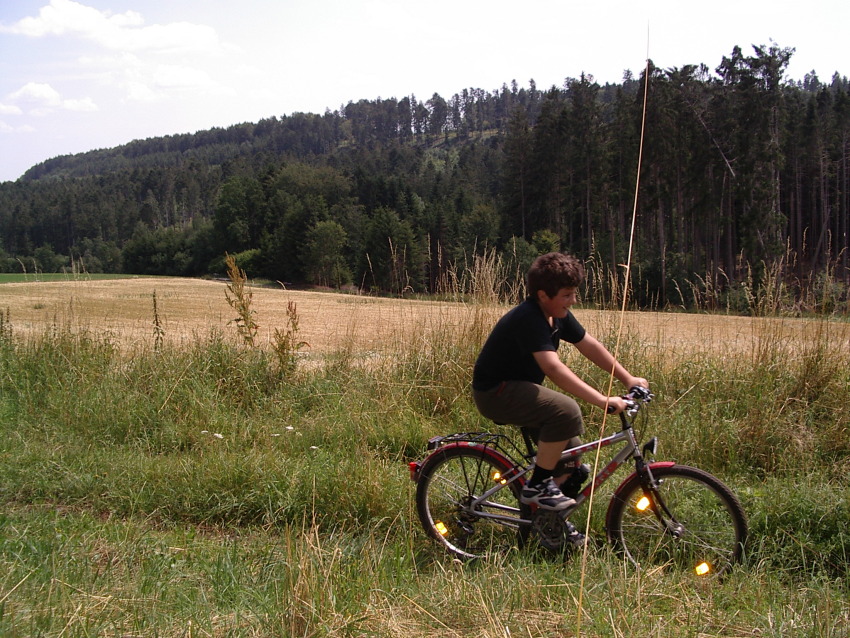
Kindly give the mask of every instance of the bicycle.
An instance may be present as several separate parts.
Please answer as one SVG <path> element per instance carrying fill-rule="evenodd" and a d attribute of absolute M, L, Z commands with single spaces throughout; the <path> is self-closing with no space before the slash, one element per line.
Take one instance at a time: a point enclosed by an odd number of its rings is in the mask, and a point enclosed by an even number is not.
<path fill-rule="evenodd" d="M 533 533 L 539 544 L 550 551 L 565 551 L 584 541 L 569 519 L 607 479 L 631 457 L 636 469 L 613 491 L 604 521 L 607 539 L 615 551 L 639 567 L 676 565 L 693 571 L 698 576 L 720 575 L 742 559 L 747 535 L 747 518 L 736 495 L 721 480 L 700 469 L 671 462 L 646 461 L 657 451 L 657 436 L 640 447 L 633 423 L 638 411 L 654 397 L 646 388 L 634 387 L 625 396 L 629 408 L 620 415 L 622 427 L 617 433 L 563 451 L 561 461 L 573 464 L 584 453 L 622 443 L 621 447 L 575 497 L 576 505 L 560 513 L 523 505 L 518 499 L 527 476 L 534 466 L 535 446 L 529 432 L 521 429 L 527 452 L 522 452 L 509 436 L 485 432 L 460 433 L 430 438 L 425 459 L 408 463 L 415 486 L 418 517 L 426 533 L 459 559 L 474 559 L 518 545 L 522 547 Z"/>

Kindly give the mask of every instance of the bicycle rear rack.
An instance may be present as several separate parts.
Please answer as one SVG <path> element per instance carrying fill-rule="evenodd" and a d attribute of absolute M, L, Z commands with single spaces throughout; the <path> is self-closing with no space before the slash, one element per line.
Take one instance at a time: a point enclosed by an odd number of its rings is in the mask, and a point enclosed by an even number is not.
<path fill-rule="evenodd" d="M 433 437 L 428 441 L 427 448 L 430 452 L 451 443 L 467 443 L 475 445 L 480 445 L 495 450 L 504 456 L 516 466 L 523 465 L 517 459 L 531 460 L 531 456 L 520 449 L 509 436 L 502 434 L 497 434 L 489 432 L 467 432 Z"/>

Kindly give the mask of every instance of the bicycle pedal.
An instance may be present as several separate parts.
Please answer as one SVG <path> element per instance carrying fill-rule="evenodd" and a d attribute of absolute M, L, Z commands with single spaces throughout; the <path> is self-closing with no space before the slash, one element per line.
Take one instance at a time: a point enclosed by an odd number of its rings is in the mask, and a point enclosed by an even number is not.
<path fill-rule="evenodd" d="M 574 524 L 567 520 L 564 520 L 564 540 L 565 542 L 575 546 L 580 546 L 584 543 L 586 536 L 576 528 Z"/>

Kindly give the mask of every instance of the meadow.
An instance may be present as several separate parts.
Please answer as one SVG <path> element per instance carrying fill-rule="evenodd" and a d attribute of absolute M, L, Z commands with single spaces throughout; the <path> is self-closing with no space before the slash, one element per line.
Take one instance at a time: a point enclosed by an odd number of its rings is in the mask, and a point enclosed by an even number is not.
<path fill-rule="evenodd" d="M 532 547 L 464 565 L 439 552 L 418 527 L 407 463 L 422 456 L 429 436 L 484 427 L 468 397 L 470 370 L 480 344 L 505 307 L 491 299 L 403 300 L 266 287 L 246 288 L 235 305 L 228 282 L 137 277 L 123 280 L 23 281 L 0 284 L 0 636 L 588 636 L 776 636 L 850 636 L 850 510 L 849 323 L 837 317 L 805 318 L 576 310 L 577 317 L 634 371 L 650 379 L 657 398 L 638 424 L 643 437 L 660 436 L 659 458 L 695 465 L 718 475 L 737 492 L 749 517 L 750 540 L 745 563 L 722 581 L 699 581 L 670 569 L 640 572 L 606 549 L 601 518 L 616 477 L 595 498 L 587 556 L 553 557 Z M 565 361 L 602 388 L 608 380 L 564 348 Z M 598 435 L 605 422 L 598 410 L 586 409 L 587 437 Z"/>

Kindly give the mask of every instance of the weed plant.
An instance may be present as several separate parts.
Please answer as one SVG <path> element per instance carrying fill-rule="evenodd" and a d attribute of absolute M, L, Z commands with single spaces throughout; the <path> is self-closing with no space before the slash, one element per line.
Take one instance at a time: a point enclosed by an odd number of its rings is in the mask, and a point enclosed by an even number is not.
<path fill-rule="evenodd" d="M 245 271 L 239 268 L 234 257 L 226 254 L 225 259 L 229 282 L 225 296 L 228 304 L 238 315 L 230 322 L 235 324 L 240 335 L 245 343 L 250 346 L 255 346 L 259 326 L 256 321 L 256 313 L 252 307 L 253 294 L 248 284 Z"/>
<path fill-rule="evenodd" d="M 480 421 L 468 396 L 470 369 L 482 340 L 505 307 L 472 300 L 466 324 L 404 322 L 382 352 L 367 359 L 342 347 L 322 364 L 298 364 L 297 314 L 269 352 L 249 344 L 242 334 L 211 333 L 179 347 L 157 339 L 128 353 L 109 340 L 69 325 L 55 326 L 39 337 L 17 338 L 7 312 L 0 329 L 0 636 L 500 636 L 846 636 L 850 628 L 848 561 L 850 506 L 850 430 L 845 402 L 850 380 L 850 352 L 829 344 L 846 341 L 848 325 L 823 318 L 818 337 L 790 345 L 766 320 L 754 319 L 758 345 L 746 356 L 646 351 L 637 335 L 614 335 L 614 321 L 593 328 L 605 341 L 618 340 L 619 357 L 653 381 L 657 399 L 637 426 L 642 436 L 660 435 L 660 458 L 696 465 L 720 476 L 738 493 L 748 514 L 752 533 L 746 563 L 721 582 L 694 582 L 688 575 L 664 570 L 640 572 L 608 552 L 601 523 L 612 480 L 594 502 L 587 559 L 553 557 L 531 547 L 472 564 L 459 564 L 429 542 L 418 525 L 406 462 L 421 457 L 429 436 L 497 426 Z M 576 357 L 568 363 L 603 388 L 608 380 Z M 587 409 L 587 439 L 601 432 L 603 415 Z"/>

